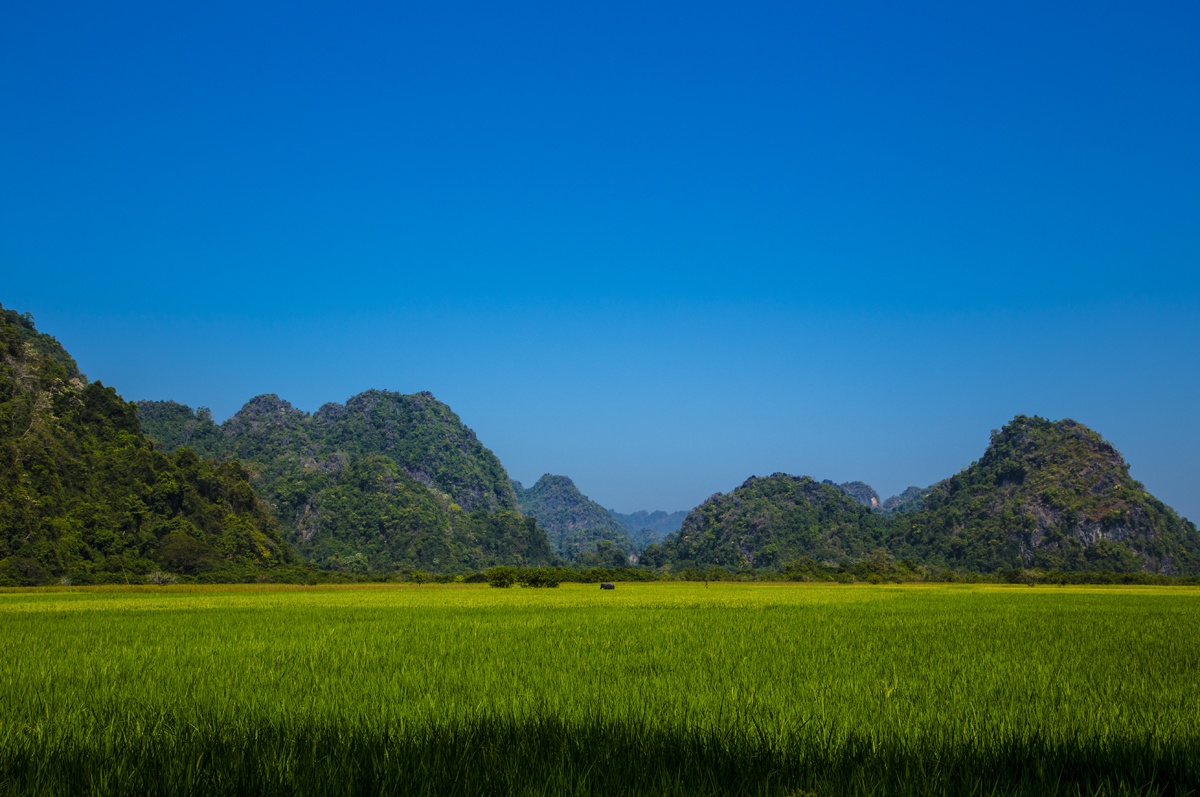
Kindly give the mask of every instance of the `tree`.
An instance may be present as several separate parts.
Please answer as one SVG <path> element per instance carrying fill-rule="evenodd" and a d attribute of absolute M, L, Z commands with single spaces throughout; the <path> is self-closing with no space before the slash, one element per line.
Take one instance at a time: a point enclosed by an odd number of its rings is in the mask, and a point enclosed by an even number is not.
<path fill-rule="evenodd" d="M 499 566 L 490 569 L 485 573 L 490 586 L 498 588 L 507 588 L 512 586 L 516 583 L 517 573 L 516 568 L 505 566 Z"/>

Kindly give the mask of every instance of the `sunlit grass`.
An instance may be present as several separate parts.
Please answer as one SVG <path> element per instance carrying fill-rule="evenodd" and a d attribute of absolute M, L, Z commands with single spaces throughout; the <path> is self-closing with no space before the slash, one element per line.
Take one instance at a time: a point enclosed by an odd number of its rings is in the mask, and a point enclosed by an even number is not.
<path fill-rule="evenodd" d="M 264 587 L 75 588 L 0 593 L 0 791 L 21 793 L 458 794 L 826 794 L 1193 793 L 1200 781 L 1200 590 L 1184 588 L 744 585 L 622 584 L 612 592 L 567 583 L 557 589 Z"/>

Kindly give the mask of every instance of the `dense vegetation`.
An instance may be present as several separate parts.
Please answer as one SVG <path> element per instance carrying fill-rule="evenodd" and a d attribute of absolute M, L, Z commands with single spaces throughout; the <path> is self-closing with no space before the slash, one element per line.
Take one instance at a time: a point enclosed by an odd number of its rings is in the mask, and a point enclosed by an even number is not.
<path fill-rule="evenodd" d="M 1180 518 L 1130 477 L 1122 456 L 1099 434 L 1070 419 L 1054 422 L 1036 417 L 1019 416 L 997 432 L 981 460 L 930 489 L 920 510 L 897 516 L 888 533 L 888 549 L 896 556 L 949 567 L 986 572 L 1009 568 L 1191 574 L 1200 573 L 1200 537 L 1194 524 Z"/>
<path fill-rule="evenodd" d="M 745 585 L 620 584 L 614 592 L 564 583 L 559 589 L 420 588 L 353 590 L 254 588 L 55 591 L 5 595 L 0 605 L 0 633 L 7 665 L 0 675 L 0 794 L 181 795 L 753 795 L 785 797 L 804 795 L 1188 795 L 1200 788 L 1200 728 L 1195 721 L 1196 639 L 1200 632 L 1195 589 Z"/>
<path fill-rule="evenodd" d="M 271 393 L 247 401 L 241 410 L 218 427 L 204 407 L 197 411 L 172 401 L 139 402 L 139 410 L 145 432 L 168 450 L 191 445 L 201 456 L 234 457 L 260 464 L 269 478 L 293 471 L 296 466 L 319 467 L 333 460 L 374 454 L 387 458 L 419 482 L 445 494 L 463 509 L 518 510 L 517 500 L 503 466 L 451 410 L 428 393 L 405 395 L 372 389 L 349 399 L 346 404 L 327 403 L 311 416 Z"/>
<path fill-rule="evenodd" d="M 567 560 L 594 567 L 600 563 L 618 566 L 625 564 L 626 555 L 640 548 L 630 538 L 622 524 L 605 509 L 581 493 L 569 477 L 545 474 L 531 487 L 525 490 L 519 481 L 511 481 L 523 514 L 535 518 L 539 526 L 545 530 L 555 553 Z"/>
<path fill-rule="evenodd" d="M 928 489 L 911 488 L 881 504 L 875 491 L 862 482 L 833 483 L 782 474 L 750 479 L 727 495 L 716 495 L 689 513 L 614 513 L 591 501 L 566 477 L 546 475 L 528 490 L 509 479 L 502 465 L 449 408 L 425 392 L 406 396 L 374 389 L 309 415 L 272 394 L 256 397 L 221 425 L 206 411 L 167 401 L 125 404 L 111 388 L 89 382 L 56 339 L 38 332 L 31 317 L 0 307 L 0 444 L 0 583 L 43 583 L 62 578 L 83 582 L 146 577 L 158 571 L 205 579 L 252 578 L 293 560 L 289 542 L 308 563 L 357 577 L 426 572 L 463 575 L 499 565 L 536 568 L 566 563 L 580 569 L 637 566 L 671 574 L 720 568 L 757 575 L 805 558 L 832 568 L 883 556 L 939 571 L 994 573 L 1005 571 L 1200 574 L 1200 533 L 1131 478 L 1120 454 L 1097 433 L 1073 421 L 1020 416 L 996 432 L 982 460 Z"/>
<path fill-rule="evenodd" d="M 327 404 L 312 416 L 271 394 L 253 399 L 219 427 L 204 409 L 198 411 L 174 402 L 141 402 L 138 407 L 145 428 L 167 451 L 188 445 L 207 456 L 242 459 L 252 471 L 255 488 L 266 498 L 300 556 L 319 567 L 359 573 L 421 568 L 442 572 L 459 572 L 497 565 L 547 564 L 552 560 L 548 541 L 533 519 L 520 516 L 507 475 L 496 458 L 450 410 L 427 393 L 408 396 L 372 390 L 349 399 L 346 405 Z"/>
<path fill-rule="evenodd" d="M 1131 478 L 1120 454 L 1097 433 L 1069 419 L 1056 422 L 1020 415 L 994 435 L 982 459 L 951 478 L 925 489 L 910 488 L 872 513 L 867 506 L 876 493 L 860 481 L 840 485 L 777 473 L 768 479 L 753 478 L 727 495 L 714 496 L 688 515 L 680 532 L 661 546 L 649 546 L 641 557 L 643 564 L 675 567 L 778 568 L 782 563 L 803 557 L 825 562 L 857 561 L 880 551 L 894 558 L 964 572 L 989 573 L 1012 569 L 1050 571 L 1137 572 L 1188 575 L 1200 573 L 1200 538 L 1195 525 L 1165 506 Z"/>
<path fill-rule="evenodd" d="M 748 568 L 776 566 L 805 556 L 820 560 L 863 556 L 883 546 L 886 526 L 881 517 L 834 485 L 817 482 L 811 478 L 777 473 L 766 478 L 752 477 L 731 493 L 714 495 L 690 513 L 683 523 L 681 530 L 662 546 L 663 557 L 678 567 L 705 565 Z M 660 552 L 647 550 L 656 560 Z"/>
<path fill-rule="evenodd" d="M 136 407 L 99 382 L 87 384 L 72 359 L 53 338 L 37 333 L 30 318 L 5 311 L 0 316 L 0 584 L 41 584 L 53 579 L 76 583 L 145 580 L 157 571 L 192 574 L 220 572 L 245 575 L 288 562 L 292 554 L 281 539 L 279 529 L 248 483 L 248 474 L 238 463 L 212 463 L 187 450 L 167 457 L 141 434 Z"/>
<path fill-rule="evenodd" d="M 920 510 L 931 488 L 922 488 L 911 486 L 899 494 L 888 498 L 882 503 L 881 508 L 884 514 L 888 515 L 905 513 Z"/>

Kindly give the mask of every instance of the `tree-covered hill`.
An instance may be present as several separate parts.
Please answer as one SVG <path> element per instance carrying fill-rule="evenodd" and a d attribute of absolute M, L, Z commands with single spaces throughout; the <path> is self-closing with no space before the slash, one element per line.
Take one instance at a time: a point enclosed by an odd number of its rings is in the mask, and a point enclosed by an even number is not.
<path fill-rule="evenodd" d="M 252 483 L 268 503 L 301 557 L 319 566 L 357 572 L 415 568 L 448 571 L 475 569 L 497 565 L 541 565 L 552 561 L 548 540 L 532 519 L 520 516 L 515 493 L 501 464 L 448 407 L 426 392 L 408 396 L 374 389 L 351 398 L 345 405 L 329 403 L 310 415 L 272 394 L 255 397 L 223 424 L 214 424 L 209 413 L 169 401 L 138 403 L 145 431 L 167 450 L 189 445 L 205 456 L 240 459 L 252 473 Z"/>
<path fill-rule="evenodd" d="M 523 514 L 536 518 L 539 526 L 545 529 L 555 553 L 571 561 L 596 551 L 601 541 L 610 543 L 605 548 L 613 562 L 638 548 L 628 535 L 625 528 L 604 508 L 581 493 L 570 478 L 558 475 L 546 474 L 527 490 L 516 480 L 511 481 Z"/>
<path fill-rule="evenodd" d="M 836 485 L 818 482 L 807 476 L 800 477 L 777 473 L 765 478 L 752 477 L 730 493 L 714 495 L 688 514 L 680 531 L 664 543 L 665 558 L 679 567 L 705 566 L 738 567 L 775 567 L 792 560 L 808 557 L 818 561 L 864 556 L 882 546 L 885 536 L 885 521 Z"/>
<path fill-rule="evenodd" d="M 243 572 L 272 567 L 290 560 L 291 550 L 281 539 L 279 527 L 248 484 L 249 474 L 236 463 L 213 463 L 188 450 L 165 456 L 141 433 L 136 405 L 124 402 L 115 391 L 99 382 L 86 384 L 74 361 L 53 338 L 36 332 L 31 318 L 5 310 L 0 315 L 0 584 L 34 584 L 57 578 L 84 584 L 116 578 L 144 581 L 153 570 L 194 575 L 216 571 Z"/>
<path fill-rule="evenodd" d="M 203 407 L 197 411 L 171 401 L 139 402 L 139 411 L 146 432 L 169 450 L 188 444 L 204 456 L 235 457 L 265 465 L 273 476 L 293 465 L 313 466 L 329 457 L 377 454 L 391 460 L 416 480 L 447 495 L 463 509 L 518 510 L 518 503 L 504 468 L 494 454 L 484 447 L 453 411 L 428 393 L 404 395 L 387 391 L 370 390 L 349 399 L 346 404 L 327 403 L 312 416 L 273 394 L 254 397 L 226 422 L 217 426 Z"/>
<path fill-rule="evenodd" d="M 1195 524 L 1181 518 L 1131 478 L 1121 454 L 1097 433 L 1070 419 L 1054 422 L 1038 417 L 1018 416 L 1001 430 L 996 430 L 982 459 L 957 474 L 931 487 L 920 510 L 896 516 L 889 530 L 889 547 L 895 555 L 931 563 L 986 572 L 1004 568 L 1031 567 L 1060 570 L 1144 571 L 1168 574 L 1200 574 L 1200 541 Z"/>
<path fill-rule="evenodd" d="M 914 486 L 910 486 L 900 494 L 892 496 L 885 500 L 880 507 L 882 512 L 887 515 L 908 513 L 919 510 L 923 506 L 925 497 L 929 494 L 931 488 L 921 488 Z"/>

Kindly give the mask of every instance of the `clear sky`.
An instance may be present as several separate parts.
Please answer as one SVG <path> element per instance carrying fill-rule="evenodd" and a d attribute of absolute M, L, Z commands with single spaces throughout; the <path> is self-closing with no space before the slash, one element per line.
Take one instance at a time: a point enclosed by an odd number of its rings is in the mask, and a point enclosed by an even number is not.
<path fill-rule="evenodd" d="M 172 399 L 228 417 L 253 395 L 274 392 L 306 411 L 370 388 L 431 392 L 450 405 L 527 487 L 545 472 L 568 474 L 592 499 L 621 511 L 682 509 L 772 471 L 868 482 L 884 496 L 946 477 L 983 454 L 990 432 L 1020 413 L 1079 420 L 1107 436 L 1154 495 L 1200 521 L 1200 5 L 1193 3 L 494 3 L 72 3 L 6 2 L 0 9 L 0 300 L 59 338 L 87 372 L 131 399 Z"/>

